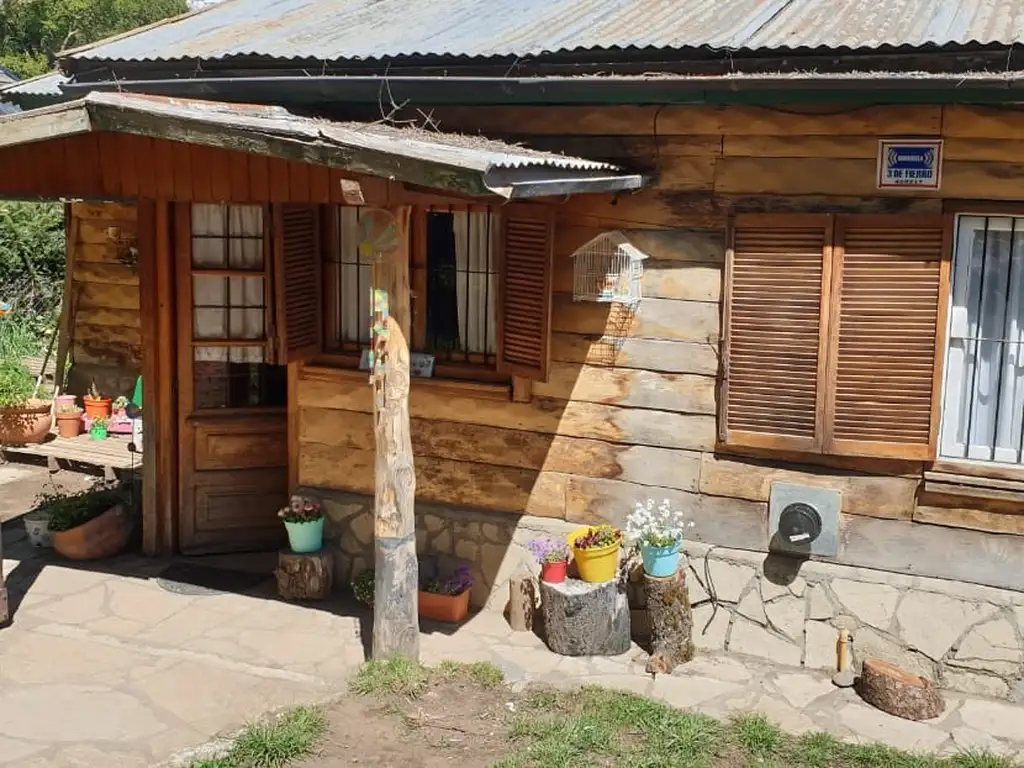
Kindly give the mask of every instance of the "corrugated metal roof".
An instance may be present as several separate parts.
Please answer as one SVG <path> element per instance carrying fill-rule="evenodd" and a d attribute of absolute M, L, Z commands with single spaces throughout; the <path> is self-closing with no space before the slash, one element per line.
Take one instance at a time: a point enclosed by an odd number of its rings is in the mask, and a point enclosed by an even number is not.
<path fill-rule="evenodd" d="M 304 58 L 329 61 L 368 60 L 420 55 L 477 57 L 530 56 L 570 50 L 673 49 L 847 48 L 985 43 L 1011 44 L 1024 41 L 1024 0 L 713 0 L 448 0 L 440 10 L 436 4 L 403 0 L 229 0 L 198 13 L 137 33 L 67 52 L 71 59 L 112 60 L 218 59 L 235 56 L 255 56 L 282 59 Z"/>
<path fill-rule="evenodd" d="M 50 96 L 59 97 L 63 95 L 59 86 L 67 81 L 67 77 L 57 72 L 51 73 L 16 82 L 10 85 L 0 85 L 0 101 L 9 100 L 15 100 L 19 96 Z"/>
<path fill-rule="evenodd" d="M 135 94 L 94 92 L 80 100 L 0 120 L 0 147 L 96 130 L 120 131 L 214 146 L 246 147 L 247 151 L 289 157 L 301 150 L 301 156 L 315 162 L 397 180 L 423 184 L 421 168 L 430 168 L 438 189 L 451 189 L 475 195 L 497 194 L 508 198 L 568 193 L 563 190 L 600 192 L 638 189 L 645 180 L 612 164 L 540 151 L 478 137 L 374 124 L 330 121 L 298 116 L 281 107 L 193 100 Z M 281 151 L 282 144 L 291 147 L 291 154 Z"/>

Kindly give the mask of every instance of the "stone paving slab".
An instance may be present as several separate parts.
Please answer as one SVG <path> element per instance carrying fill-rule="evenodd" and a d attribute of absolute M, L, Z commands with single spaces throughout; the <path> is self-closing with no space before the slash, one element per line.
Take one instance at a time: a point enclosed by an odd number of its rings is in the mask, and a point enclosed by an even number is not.
<path fill-rule="evenodd" d="M 269 584 L 248 594 L 186 595 L 165 591 L 154 578 L 168 562 L 126 557 L 105 565 L 115 573 L 83 569 L 48 558 L 15 542 L 8 552 L 22 558 L 3 562 L 12 595 L 19 605 L 12 625 L 0 631 L 0 766 L 67 768 L 83 766 L 151 766 L 233 731 L 266 711 L 324 700 L 344 690 L 345 680 L 363 662 L 369 615 L 351 602 L 339 600 L 313 606 L 275 601 Z M 982 748 L 1024 760 L 1024 706 L 948 692 L 946 713 L 932 722 L 910 723 L 884 714 L 862 703 L 852 691 L 835 689 L 824 671 L 771 664 L 762 659 L 706 651 L 672 675 L 653 679 L 643 672 L 645 656 L 637 646 L 618 658 L 570 658 L 553 655 L 533 633 L 514 633 L 500 614 L 485 611 L 454 631 L 429 630 L 422 634 L 422 661 L 490 661 L 502 668 L 514 686 L 537 681 L 563 686 L 598 684 L 655 698 L 679 707 L 722 717 L 759 710 L 791 732 L 824 730 L 846 739 L 864 742 L 884 741 L 900 748 L 951 752 Z"/>

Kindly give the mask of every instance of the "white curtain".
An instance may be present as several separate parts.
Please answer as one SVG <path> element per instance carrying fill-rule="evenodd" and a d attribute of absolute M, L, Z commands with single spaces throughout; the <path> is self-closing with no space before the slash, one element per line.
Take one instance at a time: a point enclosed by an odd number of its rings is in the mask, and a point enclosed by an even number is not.
<path fill-rule="evenodd" d="M 944 457 L 1021 464 L 1022 432 L 1024 428 L 1024 240 L 1024 218 L 961 216 L 958 221 L 953 267 L 949 330 L 949 350 L 946 363 L 941 439 L 941 453 Z"/>
<path fill-rule="evenodd" d="M 457 305 L 460 341 L 465 352 L 496 354 L 496 319 L 494 310 L 497 298 L 497 266 L 494 262 L 498 232 L 498 217 L 494 214 L 479 212 L 454 212 L 453 217 L 456 263 Z"/>

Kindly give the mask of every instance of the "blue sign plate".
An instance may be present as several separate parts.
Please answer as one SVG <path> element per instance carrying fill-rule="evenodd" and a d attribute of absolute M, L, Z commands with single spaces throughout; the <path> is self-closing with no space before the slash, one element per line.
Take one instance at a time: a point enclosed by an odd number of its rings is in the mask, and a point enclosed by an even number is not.
<path fill-rule="evenodd" d="M 942 140 L 889 140 L 883 139 L 879 141 L 878 156 L 878 189 L 905 188 L 909 187 L 921 189 L 939 190 L 941 182 L 942 154 Z"/>

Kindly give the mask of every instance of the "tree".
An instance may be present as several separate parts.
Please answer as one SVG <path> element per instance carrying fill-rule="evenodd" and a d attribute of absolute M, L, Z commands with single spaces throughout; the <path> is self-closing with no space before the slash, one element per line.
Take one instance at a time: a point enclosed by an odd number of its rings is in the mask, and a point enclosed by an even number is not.
<path fill-rule="evenodd" d="M 61 50 L 87 44 L 188 11 L 188 0 L 0 0 L 0 65 L 22 78 L 43 74 L 51 69 L 53 56 Z"/>

